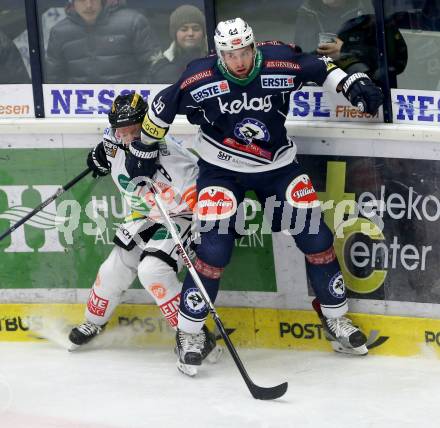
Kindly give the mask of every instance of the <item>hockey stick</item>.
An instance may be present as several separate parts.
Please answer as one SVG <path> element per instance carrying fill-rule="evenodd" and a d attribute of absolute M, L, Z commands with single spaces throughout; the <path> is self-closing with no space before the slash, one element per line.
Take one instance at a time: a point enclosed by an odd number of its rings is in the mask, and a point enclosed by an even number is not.
<path fill-rule="evenodd" d="M 233 344 L 230 339 L 218 314 L 209 296 L 206 291 L 200 278 L 185 250 L 183 244 L 176 227 L 167 212 L 160 199 L 160 191 L 157 190 L 153 181 L 147 177 L 147 181 L 152 191 L 157 206 L 176 244 L 181 257 L 184 263 L 188 269 L 207 306 L 234 361 L 240 373 L 253 397 L 257 399 L 266 400 L 276 399 L 284 395 L 287 390 L 288 385 L 287 381 L 281 384 L 273 387 L 262 387 L 255 384 L 250 378 Z"/>
<path fill-rule="evenodd" d="M 19 227 L 44 208 L 73 186 L 84 177 L 91 172 L 91 168 L 87 168 L 77 176 L 65 185 L 58 189 L 56 193 L 47 199 L 39 205 L 32 211 L 16 223 L 10 228 L 3 233 L 0 237 L 0 241 L 7 236 L 8 236 L 13 232 Z"/>

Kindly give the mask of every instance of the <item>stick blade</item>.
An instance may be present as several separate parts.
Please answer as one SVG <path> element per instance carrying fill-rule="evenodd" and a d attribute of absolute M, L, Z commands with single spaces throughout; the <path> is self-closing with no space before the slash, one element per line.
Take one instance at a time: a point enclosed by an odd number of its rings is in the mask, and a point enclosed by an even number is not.
<path fill-rule="evenodd" d="M 253 384 L 249 386 L 250 391 L 252 395 L 255 399 L 266 400 L 273 400 L 281 397 L 286 393 L 289 383 L 285 382 L 281 384 L 273 387 L 261 387 L 257 385 Z"/>

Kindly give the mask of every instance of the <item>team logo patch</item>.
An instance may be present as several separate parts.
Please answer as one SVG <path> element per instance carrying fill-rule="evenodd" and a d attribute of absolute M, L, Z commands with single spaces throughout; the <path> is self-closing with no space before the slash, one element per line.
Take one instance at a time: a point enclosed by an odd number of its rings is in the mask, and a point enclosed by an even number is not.
<path fill-rule="evenodd" d="M 207 221 L 218 220 L 230 217 L 237 211 L 237 202 L 233 193 L 229 190 L 223 187 L 217 186 L 211 186 L 201 190 L 198 198 L 197 211 L 199 219 Z"/>
<path fill-rule="evenodd" d="M 211 77 L 213 75 L 213 71 L 210 69 L 208 69 L 195 74 L 187 78 L 181 83 L 180 88 L 182 90 L 198 81 Z"/>
<path fill-rule="evenodd" d="M 256 140 L 268 142 L 270 139 L 270 135 L 268 130 L 265 124 L 260 121 L 256 119 L 250 118 L 245 118 L 235 126 L 234 131 L 234 135 L 238 138 L 242 140 L 247 144 L 251 144 L 253 140 Z"/>
<path fill-rule="evenodd" d="M 329 290 L 332 295 L 333 296 L 337 298 L 345 298 L 345 286 L 343 277 L 341 273 L 342 272 L 337 272 L 331 279 L 329 283 Z"/>
<path fill-rule="evenodd" d="M 294 75 L 260 75 L 261 80 L 261 84 L 262 88 L 292 88 L 296 85 L 294 81 L 295 77 Z"/>
<path fill-rule="evenodd" d="M 292 61 L 271 60 L 269 61 L 265 61 L 264 65 L 266 68 L 283 69 L 294 70 L 298 71 L 301 70 L 301 66 L 299 64 Z"/>
<path fill-rule="evenodd" d="M 289 185 L 286 190 L 286 199 L 293 207 L 298 208 L 312 208 L 316 207 L 320 205 L 318 198 L 312 183 L 308 175 L 306 174 L 302 174 L 294 179 Z"/>
<path fill-rule="evenodd" d="M 320 57 L 319 60 L 322 60 L 325 64 L 327 72 L 329 72 L 332 70 L 337 67 L 334 63 L 332 58 L 327 56 L 322 56 L 324 57 Z"/>
<path fill-rule="evenodd" d="M 185 307 L 189 313 L 194 314 L 199 314 L 205 311 L 206 305 L 201 295 L 199 290 L 196 288 L 189 288 L 184 294 L 183 302 Z"/>
<path fill-rule="evenodd" d="M 164 285 L 160 283 L 153 283 L 148 287 L 152 295 L 156 297 L 158 299 L 162 299 L 166 296 L 167 292 L 167 291 Z"/>
<path fill-rule="evenodd" d="M 92 289 L 87 303 L 87 307 L 89 311 L 89 312 L 97 316 L 103 317 L 104 316 L 109 303 L 109 300 L 99 297 L 94 291 L 94 289 Z"/>
<path fill-rule="evenodd" d="M 196 89 L 190 92 L 191 96 L 196 102 L 200 102 L 204 100 L 222 95 L 230 92 L 229 84 L 227 80 L 223 80 L 221 81 L 207 84 Z"/>

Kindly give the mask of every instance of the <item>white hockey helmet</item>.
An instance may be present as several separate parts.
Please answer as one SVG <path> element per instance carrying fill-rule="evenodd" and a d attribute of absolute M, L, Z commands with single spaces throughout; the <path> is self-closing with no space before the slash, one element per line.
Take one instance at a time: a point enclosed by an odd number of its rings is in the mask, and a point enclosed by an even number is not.
<path fill-rule="evenodd" d="M 252 29 L 242 18 L 235 18 L 233 19 L 219 22 L 215 31 L 214 39 L 217 55 L 222 60 L 221 52 L 239 49 L 254 44 L 255 46 L 255 41 Z"/>

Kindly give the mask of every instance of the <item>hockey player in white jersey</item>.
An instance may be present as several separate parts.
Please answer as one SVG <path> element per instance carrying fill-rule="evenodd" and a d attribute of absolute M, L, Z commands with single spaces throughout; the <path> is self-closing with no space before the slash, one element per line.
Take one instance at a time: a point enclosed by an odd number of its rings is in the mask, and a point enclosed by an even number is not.
<path fill-rule="evenodd" d="M 116 97 L 108 116 L 111 127 L 106 129 L 102 141 L 89 152 L 87 162 L 95 177 L 111 174 L 114 182 L 131 209 L 131 213 L 118 228 L 114 241 L 115 245 L 109 256 L 100 267 L 86 306 L 84 323 L 72 329 L 69 336 L 72 350 L 90 341 L 104 329 L 114 310 L 119 303 L 123 292 L 129 288 L 137 275 L 141 283 L 154 299 L 172 328 L 176 328 L 181 286 L 177 276 L 180 266 L 175 244 L 165 227 L 160 223 L 160 216 L 148 187 L 141 183 L 137 186 L 130 182 L 125 166 L 126 156 L 131 146 L 131 142 L 140 139 L 142 122 L 148 106 L 138 93 Z M 191 239 L 192 210 L 197 200 L 195 182 L 198 172 L 197 157 L 187 150 L 179 146 L 171 137 L 159 146 L 157 151 L 149 156 L 149 175 L 161 190 L 161 198 L 180 230 L 182 240 L 189 244 Z M 205 357 L 210 353 L 210 360 L 216 360 L 221 352 L 216 346 L 214 334 L 205 329 L 203 338 L 204 342 Z"/>

